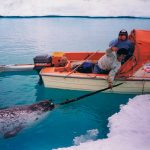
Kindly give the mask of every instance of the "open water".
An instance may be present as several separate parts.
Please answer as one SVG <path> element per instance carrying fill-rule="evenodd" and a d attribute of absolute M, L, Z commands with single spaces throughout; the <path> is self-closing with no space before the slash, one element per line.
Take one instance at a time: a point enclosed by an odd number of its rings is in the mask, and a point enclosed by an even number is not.
<path fill-rule="evenodd" d="M 48 17 L 41 18 L 0 18 L 0 64 L 29 63 L 33 63 L 33 57 L 40 54 L 50 54 L 55 51 L 95 51 L 99 50 L 103 51 L 107 48 L 109 41 L 117 37 L 119 30 L 127 29 L 129 33 L 132 29 L 150 29 L 150 19 L 126 18 L 96 18 Z M 75 139 L 81 135 L 85 135 L 88 131 L 86 138 L 79 140 L 94 140 L 106 138 L 109 131 L 107 118 L 120 111 L 120 105 L 128 103 L 129 98 L 132 98 L 136 95 L 107 94 L 100 93 L 82 100 L 56 109 L 49 113 L 48 116 L 41 121 L 23 130 L 15 137 L 7 139 L 0 138 L 0 149 L 3 150 L 50 150 L 55 148 L 66 147 L 76 144 Z M 88 92 L 51 89 L 45 88 L 41 85 L 38 84 L 38 75 L 34 72 L 17 72 L 11 73 L 11 72 L 0 73 L 0 108 L 17 105 L 28 104 L 32 104 L 44 99 L 52 99 L 54 103 L 62 102 L 64 100 L 77 97 Z"/>

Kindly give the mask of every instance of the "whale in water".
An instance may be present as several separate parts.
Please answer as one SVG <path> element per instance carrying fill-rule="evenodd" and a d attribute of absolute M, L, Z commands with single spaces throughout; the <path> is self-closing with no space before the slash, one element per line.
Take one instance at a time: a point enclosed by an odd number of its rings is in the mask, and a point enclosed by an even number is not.
<path fill-rule="evenodd" d="M 45 114 L 51 110 L 55 108 L 55 106 L 51 101 L 45 100 L 31 105 L 17 106 L 4 109 L 0 109 L 0 134 L 5 138 L 9 138 L 14 136 L 25 127 L 37 120 L 39 119 Z"/>

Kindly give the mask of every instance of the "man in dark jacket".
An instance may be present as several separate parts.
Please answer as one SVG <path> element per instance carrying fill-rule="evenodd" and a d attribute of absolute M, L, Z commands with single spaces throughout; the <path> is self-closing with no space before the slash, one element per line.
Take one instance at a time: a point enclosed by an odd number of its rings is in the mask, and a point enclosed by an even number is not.
<path fill-rule="evenodd" d="M 121 48 L 123 48 L 127 50 L 128 52 L 127 57 L 126 55 L 125 61 L 126 61 L 133 55 L 134 51 L 134 43 L 131 42 L 128 38 L 128 32 L 126 30 L 122 29 L 119 33 L 118 38 L 111 41 L 109 45 L 109 47 L 115 51 L 116 51 Z"/>

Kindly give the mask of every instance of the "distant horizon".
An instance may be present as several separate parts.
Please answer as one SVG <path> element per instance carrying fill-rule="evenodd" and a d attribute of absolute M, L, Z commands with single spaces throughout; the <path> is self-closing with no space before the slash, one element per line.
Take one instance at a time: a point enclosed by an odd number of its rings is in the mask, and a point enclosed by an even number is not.
<path fill-rule="evenodd" d="M 0 18 L 60 18 L 58 17 L 63 18 L 82 18 L 95 19 L 99 19 L 103 18 L 101 19 L 106 18 L 106 19 L 109 18 L 107 19 L 113 18 L 111 19 L 115 18 L 113 19 L 117 18 L 121 18 L 119 19 L 123 18 L 127 18 L 131 19 L 129 18 L 134 19 L 134 18 L 137 19 L 150 19 L 150 17 L 143 17 L 129 16 L 68 16 L 54 15 L 39 16 L 1 16 L 0 14 Z"/>

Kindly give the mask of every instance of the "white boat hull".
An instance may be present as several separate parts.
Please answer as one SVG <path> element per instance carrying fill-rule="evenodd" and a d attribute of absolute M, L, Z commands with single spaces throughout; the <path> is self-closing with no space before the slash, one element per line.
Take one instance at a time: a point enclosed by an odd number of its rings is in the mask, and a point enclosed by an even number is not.
<path fill-rule="evenodd" d="M 42 79 L 44 83 L 44 86 L 50 88 L 66 89 L 71 90 L 91 91 L 94 91 L 108 87 L 108 84 L 106 80 L 102 78 L 89 78 L 71 77 L 47 75 L 42 75 Z M 104 92 L 119 93 L 134 94 L 140 93 L 138 94 L 145 93 L 150 93 L 150 80 L 145 81 L 139 80 L 127 80 L 125 81 L 115 81 L 114 85 L 115 84 L 117 84 L 123 82 L 123 84 L 119 86 L 112 89 L 110 89 Z"/>

